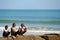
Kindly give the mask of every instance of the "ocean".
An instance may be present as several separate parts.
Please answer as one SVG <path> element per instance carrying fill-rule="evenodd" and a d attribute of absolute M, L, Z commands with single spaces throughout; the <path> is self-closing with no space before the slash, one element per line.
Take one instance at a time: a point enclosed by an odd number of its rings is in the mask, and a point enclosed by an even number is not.
<path fill-rule="evenodd" d="M 12 9 L 0 9 L 0 29 L 2 30 L 6 24 L 7 25 L 10 27 L 12 27 L 12 23 L 16 22 L 15 23 L 17 24 L 15 25 L 19 27 L 21 23 L 23 23 L 27 26 L 28 30 L 39 30 L 42 31 L 40 30 L 47 31 L 60 31 L 60 10 L 56 9 L 56 10 L 49 9 L 51 10 L 46 9 L 48 10 L 41 10 L 35 9 L 36 10 L 31 9 L 31 10 L 26 9 L 28 10 L 24 10 Z M 0 32 L 0 34 L 1 34 L 1 33 Z"/>

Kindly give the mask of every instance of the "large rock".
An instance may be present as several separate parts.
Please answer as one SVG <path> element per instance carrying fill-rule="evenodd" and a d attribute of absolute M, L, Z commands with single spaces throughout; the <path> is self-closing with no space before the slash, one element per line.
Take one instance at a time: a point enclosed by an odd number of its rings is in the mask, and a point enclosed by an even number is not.
<path fill-rule="evenodd" d="M 49 40 L 60 40 L 58 36 L 56 35 L 47 35 L 48 39 Z"/>
<path fill-rule="evenodd" d="M 12 39 L 16 40 L 34 40 L 34 36 L 16 36 L 17 37 Z"/>
<path fill-rule="evenodd" d="M 60 34 L 52 33 L 54 34 L 44 34 L 50 38 L 51 36 L 52 38 L 51 39 L 54 37 L 52 36 L 56 37 L 55 40 L 58 39 L 60 39 Z"/>
<path fill-rule="evenodd" d="M 45 39 L 39 36 L 35 36 L 35 40 L 45 40 Z"/>
<path fill-rule="evenodd" d="M 16 36 L 15 38 L 15 36 L 4 38 L 0 38 L 0 40 L 60 40 L 60 35 L 58 34 L 48 34 L 44 35 L 36 36 L 31 35 L 27 35 L 23 36 L 25 35 L 21 36 Z"/>
<path fill-rule="evenodd" d="M 38 36 L 29 35 L 31 36 L 19 36 L 14 39 L 15 40 L 46 40 Z"/>
<path fill-rule="evenodd" d="M 0 40 L 7 40 L 7 38 L 0 38 Z"/>
<path fill-rule="evenodd" d="M 14 40 L 10 37 L 6 38 L 0 38 L 0 40 Z"/>

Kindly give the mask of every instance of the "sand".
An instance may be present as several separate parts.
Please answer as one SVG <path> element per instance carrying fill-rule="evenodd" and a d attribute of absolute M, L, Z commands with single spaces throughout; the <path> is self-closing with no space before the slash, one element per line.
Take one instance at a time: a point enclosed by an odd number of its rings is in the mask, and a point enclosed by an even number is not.
<path fill-rule="evenodd" d="M 15 37 L 14 36 L 5 38 L 0 38 L 0 40 L 60 40 L 60 34 L 47 34 L 43 35 L 35 35 L 37 36 L 31 35 L 27 35 L 19 36 L 19 35 Z"/>

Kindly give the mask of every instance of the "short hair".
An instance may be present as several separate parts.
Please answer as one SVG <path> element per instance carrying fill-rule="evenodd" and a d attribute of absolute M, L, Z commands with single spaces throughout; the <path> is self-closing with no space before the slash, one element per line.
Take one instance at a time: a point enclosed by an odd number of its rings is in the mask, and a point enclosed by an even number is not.
<path fill-rule="evenodd" d="M 8 28 L 8 25 L 5 25 L 5 28 Z"/>
<path fill-rule="evenodd" d="M 13 23 L 12 26 L 13 28 L 15 24 L 16 26 L 16 23 Z"/>
<path fill-rule="evenodd" d="M 15 24 L 17 23 L 13 23 L 13 25 Z"/>

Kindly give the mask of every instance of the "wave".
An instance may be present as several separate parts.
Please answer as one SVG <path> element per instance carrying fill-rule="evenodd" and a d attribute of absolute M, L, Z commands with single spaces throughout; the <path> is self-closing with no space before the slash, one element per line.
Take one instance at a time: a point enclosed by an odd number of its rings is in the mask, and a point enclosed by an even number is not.
<path fill-rule="evenodd" d="M 20 22 L 27 23 L 39 23 L 50 24 L 60 24 L 60 20 L 56 20 L 46 21 L 48 20 L 45 21 L 41 20 L 43 21 L 39 20 L 0 20 L 0 23 L 11 23 L 15 22 L 20 23 Z"/>
<path fill-rule="evenodd" d="M 50 31 L 60 31 L 60 28 L 56 28 L 48 27 L 28 27 L 29 30 L 39 30 Z"/>
<path fill-rule="evenodd" d="M 35 30 L 46 31 L 60 31 L 60 28 L 56 28 L 46 27 L 27 27 L 27 30 Z M 0 31 L 3 31 L 4 29 L 4 27 L 0 27 Z M 18 25 L 17 28 L 19 28 Z M 11 29 L 11 27 L 8 28 Z"/>

